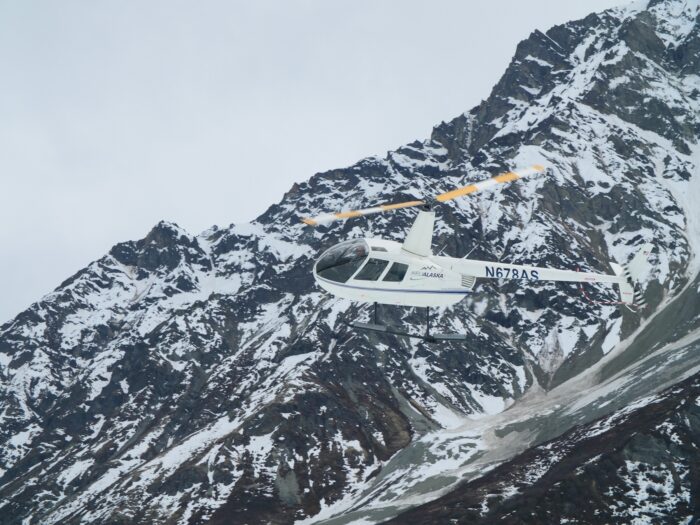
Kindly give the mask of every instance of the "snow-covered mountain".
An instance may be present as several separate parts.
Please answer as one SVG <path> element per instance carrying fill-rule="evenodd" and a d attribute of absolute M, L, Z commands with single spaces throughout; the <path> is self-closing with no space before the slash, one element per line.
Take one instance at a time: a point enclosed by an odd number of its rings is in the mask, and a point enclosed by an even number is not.
<path fill-rule="evenodd" d="M 586 436 L 623 429 L 635 407 L 656 405 L 645 397 L 686 379 L 678 396 L 696 400 L 700 319 L 700 215 L 696 210 L 700 197 L 700 0 L 655 0 L 615 9 L 532 35 L 518 46 L 512 62 L 487 100 L 467 113 L 434 128 L 430 138 L 299 183 L 254 222 L 191 235 L 173 224 L 160 223 L 141 241 L 121 243 L 0 329 L 0 523 L 321 523 L 380 522 L 442 496 L 459 500 L 460 482 L 499 487 L 499 497 L 478 502 L 478 516 L 506 516 L 509 506 L 558 467 L 572 449 L 591 451 Z M 368 317 L 367 307 L 332 298 L 314 285 L 310 268 L 317 254 L 341 239 L 368 234 L 401 240 L 415 213 L 409 210 L 312 229 L 299 223 L 299 216 L 427 196 L 515 167 L 536 163 L 549 164 L 552 175 L 451 202 L 440 207 L 433 249 L 449 255 L 609 272 L 610 261 L 627 262 L 640 244 L 652 241 L 657 248 L 643 290 L 650 307 L 640 316 L 618 307 L 611 287 L 587 287 L 585 296 L 576 285 L 545 283 L 522 287 L 512 282 L 478 282 L 474 293 L 457 307 L 439 311 L 439 324 L 447 331 L 468 331 L 469 342 L 434 345 L 348 330 L 343 321 Z M 385 307 L 381 315 L 391 323 L 422 323 L 421 311 Z M 650 498 L 614 497 L 620 516 L 634 516 L 634 502 L 653 505 Z M 686 448 L 700 437 L 692 419 L 688 431 L 677 435 Z M 601 456 L 614 455 L 619 442 L 594 440 Z M 563 453 L 541 461 L 545 441 Z M 498 467 L 508 460 L 519 466 L 517 479 Z M 684 496 L 667 516 L 680 517 Z M 691 456 L 670 451 L 680 465 Z M 677 466 L 679 492 L 686 472 Z M 550 496 L 565 485 L 547 484 Z M 630 461 L 645 462 L 643 451 Z"/>

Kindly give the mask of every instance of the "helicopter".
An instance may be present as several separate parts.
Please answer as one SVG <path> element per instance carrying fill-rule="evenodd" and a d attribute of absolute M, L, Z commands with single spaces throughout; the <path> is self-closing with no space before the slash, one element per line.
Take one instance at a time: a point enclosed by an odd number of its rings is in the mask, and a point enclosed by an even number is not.
<path fill-rule="evenodd" d="M 520 179 L 547 175 L 548 170 L 540 164 L 517 171 L 511 171 L 426 199 L 378 206 L 370 208 L 301 218 L 302 222 L 313 227 L 339 220 L 418 206 L 419 211 L 403 243 L 377 238 L 360 238 L 343 241 L 324 251 L 313 266 L 313 277 L 320 287 L 336 296 L 358 302 L 374 303 L 373 323 L 355 321 L 347 324 L 357 329 L 387 333 L 432 342 L 453 340 L 462 341 L 467 339 L 466 334 L 432 334 L 430 330 L 430 308 L 450 306 L 457 303 L 473 290 L 478 279 L 499 279 L 515 281 L 524 285 L 540 281 L 559 281 L 583 283 L 610 283 L 619 287 L 620 303 L 642 309 L 646 304 L 637 285 L 647 271 L 652 244 L 643 244 L 627 266 L 610 262 L 614 274 L 605 274 L 485 261 L 432 254 L 432 242 L 436 204 L 442 203 Z M 422 334 L 415 334 L 383 324 L 378 319 L 377 304 L 426 308 L 426 331 Z"/>

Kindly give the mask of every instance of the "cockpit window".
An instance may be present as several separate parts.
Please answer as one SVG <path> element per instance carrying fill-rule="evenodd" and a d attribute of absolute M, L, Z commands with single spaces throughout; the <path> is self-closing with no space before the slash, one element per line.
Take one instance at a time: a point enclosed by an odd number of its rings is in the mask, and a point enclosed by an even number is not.
<path fill-rule="evenodd" d="M 321 257 L 316 264 L 316 271 L 319 276 L 331 281 L 344 283 L 354 274 L 368 256 L 369 248 L 365 241 L 361 239 L 355 239 L 341 243 L 327 250 Z"/>
<path fill-rule="evenodd" d="M 361 280 L 374 281 L 378 279 L 388 264 L 388 261 L 378 259 L 370 258 L 362 269 L 355 278 L 357 280 Z"/>

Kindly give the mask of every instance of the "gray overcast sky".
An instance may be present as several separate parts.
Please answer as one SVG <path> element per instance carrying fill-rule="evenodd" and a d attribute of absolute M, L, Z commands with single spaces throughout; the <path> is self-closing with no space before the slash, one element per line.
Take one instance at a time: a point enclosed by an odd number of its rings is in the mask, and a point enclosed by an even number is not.
<path fill-rule="evenodd" d="M 509 62 L 517 43 L 532 32 L 622 3 L 626 0 L 518 0 L 462 1 L 366 0 L 160 1 L 44 1 L 0 0 L 0 285 L 0 323 L 13 316 L 119 241 L 140 238 L 160 219 L 172 220 L 195 234 L 211 226 L 251 220 L 280 198 L 293 182 L 304 180 L 316 172 L 343 166 L 429 135 L 432 126 L 466 111 L 485 98 Z"/>

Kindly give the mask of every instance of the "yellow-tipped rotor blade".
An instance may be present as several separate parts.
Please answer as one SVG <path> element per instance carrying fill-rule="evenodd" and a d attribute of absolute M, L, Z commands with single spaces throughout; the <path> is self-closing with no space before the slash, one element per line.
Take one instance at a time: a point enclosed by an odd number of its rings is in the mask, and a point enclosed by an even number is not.
<path fill-rule="evenodd" d="M 435 199 L 440 202 L 448 201 L 456 198 L 462 196 L 477 192 L 496 185 L 509 182 L 530 176 L 544 173 L 545 169 L 542 165 L 535 165 L 521 170 L 504 173 L 496 176 L 492 178 L 465 186 L 436 196 Z"/>
<path fill-rule="evenodd" d="M 530 176 L 545 173 L 545 168 L 540 165 L 535 165 L 521 170 L 504 173 L 489 179 L 471 184 L 436 196 L 435 200 L 442 202 L 448 201 L 458 197 L 474 193 L 495 185 L 509 182 Z M 416 206 L 424 205 L 427 202 L 419 200 L 405 202 L 385 205 L 359 210 L 354 210 L 320 215 L 312 218 L 304 217 L 300 220 L 308 225 L 315 226 L 353 217 L 356 217 Z"/>
<path fill-rule="evenodd" d="M 312 218 L 305 217 L 300 220 L 306 224 L 313 226 L 330 223 L 334 221 L 353 217 L 357 217 L 367 215 L 404 208 L 422 205 L 426 202 L 416 200 L 405 202 L 378 206 L 365 209 L 340 212 L 320 215 Z"/>

